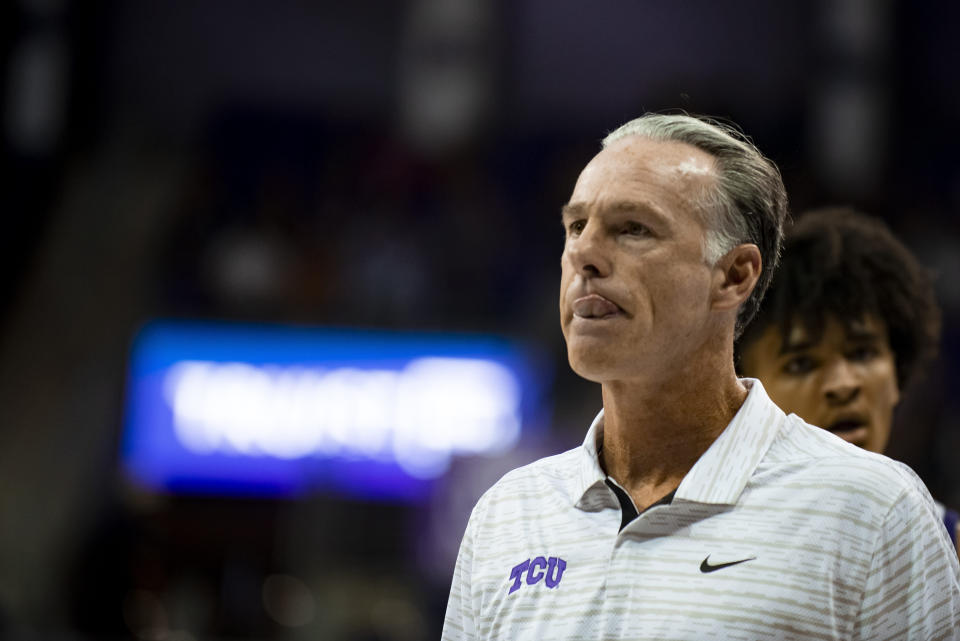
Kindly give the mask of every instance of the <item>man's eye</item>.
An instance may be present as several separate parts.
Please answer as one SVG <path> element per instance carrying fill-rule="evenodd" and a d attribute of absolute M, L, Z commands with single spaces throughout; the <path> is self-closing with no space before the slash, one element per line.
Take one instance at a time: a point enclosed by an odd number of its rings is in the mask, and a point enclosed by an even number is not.
<path fill-rule="evenodd" d="M 581 220 L 577 220 L 572 222 L 568 225 L 567 230 L 569 235 L 577 235 L 583 231 L 586 222 Z"/>
<path fill-rule="evenodd" d="M 631 221 L 624 225 L 624 233 L 631 235 L 638 236 L 649 235 L 649 229 L 643 224 Z"/>
<path fill-rule="evenodd" d="M 816 367 L 816 364 L 814 360 L 808 356 L 798 356 L 791 358 L 783 365 L 782 370 L 784 373 L 792 375 L 800 375 L 808 373 Z"/>
<path fill-rule="evenodd" d="M 866 362 L 871 360 L 878 355 L 878 351 L 875 347 L 869 346 L 860 346 L 848 352 L 847 356 L 848 360 L 859 362 Z"/>

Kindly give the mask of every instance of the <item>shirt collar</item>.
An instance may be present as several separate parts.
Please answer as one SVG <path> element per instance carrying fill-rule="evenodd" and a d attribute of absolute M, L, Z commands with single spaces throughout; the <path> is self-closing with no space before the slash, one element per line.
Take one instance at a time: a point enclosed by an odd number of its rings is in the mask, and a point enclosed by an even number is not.
<path fill-rule="evenodd" d="M 593 493 L 588 491 L 598 486 L 605 488 L 604 483 L 606 475 L 600 465 L 597 442 L 602 437 L 603 427 L 603 412 L 602 408 L 590 425 L 583 444 L 579 451 L 579 474 L 574 476 L 573 481 L 572 494 L 576 507 L 589 511 L 603 508 L 608 506 L 609 492 Z"/>
<path fill-rule="evenodd" d="M 726 428 L 694 465 L 684 478 L 677 490 L 673 501 L 734 505 L 777 434 L 785 415 L 768 397 L 761 383 L 755 379 L 740 379 L 749 392 L 746 399 Z M 580 451 L 579 462 L 579 474 L 574 476 L 573 498 L 577 507 L 588 510 L 601 508 L 607 504 L 606 493 L 598 493 L 604 498 L 591 498 L 589 491 L 598 484 L 602 485 L 606 477 L 599 463 L 597 443 L 602 436 L 603 426 L 603 410 L 592 422 Z"/>

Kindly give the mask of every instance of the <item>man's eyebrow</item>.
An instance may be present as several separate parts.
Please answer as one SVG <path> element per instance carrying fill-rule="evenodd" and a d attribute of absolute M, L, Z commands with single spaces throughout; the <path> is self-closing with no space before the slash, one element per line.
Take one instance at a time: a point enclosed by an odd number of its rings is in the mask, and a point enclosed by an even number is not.
<path fill-rule="evenodd" d="M 618 201 L 608 206 L 608 210 L 630 212 L 648 212 L 653 211 L 650 207 L 634 201 Z"/>
<path fill-rule="evenodd" d="M 784 340 L 778 354 L 783 355 L 805 351 L 813 346 L 817 342 L 805 337 L 794 341 Z"/>
<path fill-rule="evenodd" d="M 561 217 L 565 219 L 566 218 L 583 214 L 586 210 L 586 205 L 579 203 L 567 203 L 561 207 Z"/>
<path fill-rule="evenodd" d="M 603 206 L 602 209 L 609 211 L 630 212 L 654 212 L 650 207 L 634 201 L 625 200 L 623 201 L 617 201 Z M 588 208 L 586 204 L 582 203 L 568 203 L 561 208 L 561 216 L 566 217 L 580 215 L 584 214 Z"/>
<path fill-rule="evenodd" d="M 879 333 L 869 329 L 854 327 L 848 327 L 845 333 L 847 340 L 866 342 L 878 341 L 882 338 Z"/>
<path fill-rule="evenodd" d="M 845 338 L 847 341 L 864 342 L 878 342 L 882 338 L 880 334 L 874 330 L 857 327 L 848 327 L 845 331 Z M 814 346 L 818 341 L 812 339 L 806 336 L 792 341 L 788 339 L 784 340 L 779 351 L 780 356 L 804 351 Z"/>

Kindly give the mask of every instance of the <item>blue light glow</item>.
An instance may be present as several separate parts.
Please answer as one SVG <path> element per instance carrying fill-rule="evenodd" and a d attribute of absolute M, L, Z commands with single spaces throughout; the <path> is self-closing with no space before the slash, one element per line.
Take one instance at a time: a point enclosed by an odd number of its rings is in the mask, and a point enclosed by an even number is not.
<path fill-rule="evenodd" d="M 320 487 L 367 497 L 418 498 L 445 472 L 453 456 L 491 454 L 507 450 L 517 442 L 531 407 L 532 388 L 527 364 L 518 349 L 500 338 L 217 324 L 158 322 L 148 325 L 137 337 L 132 350 L 122 456 L 128 475 L 149 488 L 178 492 L 292 494 Z"/>

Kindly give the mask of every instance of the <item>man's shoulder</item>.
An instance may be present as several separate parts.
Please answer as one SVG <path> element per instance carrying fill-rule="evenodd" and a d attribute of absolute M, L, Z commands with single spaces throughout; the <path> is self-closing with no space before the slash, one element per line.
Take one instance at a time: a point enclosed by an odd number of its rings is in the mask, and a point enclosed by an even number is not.
<path fill-rule="evenodd" d="M 929 494 L 923 482 L 909 466 L 880 454 L 868 451 L 850 443 L 823 429 L 806 423 L 795 415 L 788 415 L 786 426 L 772 446 L 762 467 L 773 468 L 782 466 L 795 469 L 827 486 L 833 485 L 850 490 L 862 490 L 886 499 L 882 502 L 891 506 L 907 494 L 925 501 Z"/>
<path fill-rule="evenodd" d="M 522 466 L 513 469 L 500 478 L 488 491 L 510 491 L 523 488 L 532 485 L 538 485 L 555 481 L 564 482 L 579 474 L 579 460 L 583 453 L 580 446 L 560 453 L 540 458 Z"/>
<path fill-rule="evenodd" d="M 515 468 L 504 475 L 485 492 L 478 501 L 478 508 L 487 507 L 491 504 L 507 501 L 512 502 L 538 500 L 557 493 L 567 494 L 571 483 L 580 473 L 580 457 L 584 454 L 579 447 L 557 454 L 544 457 L 522 466 Z"/>

